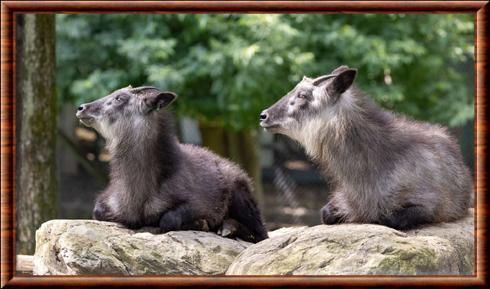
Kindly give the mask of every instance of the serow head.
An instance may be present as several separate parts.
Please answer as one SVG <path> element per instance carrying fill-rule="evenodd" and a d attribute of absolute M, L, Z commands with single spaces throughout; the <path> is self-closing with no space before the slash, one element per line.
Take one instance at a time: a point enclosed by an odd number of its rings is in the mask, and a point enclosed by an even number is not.
<path fill-rule="evenodd" d="M 177 96 L 175 93 L 167 91 L 161 91 L 155 87 L 145 86 L 134 88 L 130 86 L 116 90 L 108 95 L 89 103 L 81 104 L 78 108 L 76 116 L 83 124 L 96 130 L 106 139 L 110 139 L 117 135 L 121 136 L 130 131 L 140 131 L 152 125 L 159 118 L 159 110 L 165 107 L 175 100 Z"/>
<path fill-rule="evenodd" d="M 340 102 L 341 97 L 352 85 L 356 77 L 357 71 L 346 66 L 340 66 L 329 74 L 312 79 L 305 76 L 296 86 L 296 87 L 260 114 L 260 126 L 270 132 L 284 134 L 289 136 L 302 129 L 306 122 L 316 119 L 320 116 L 327 114 L 335 108 Z"/>

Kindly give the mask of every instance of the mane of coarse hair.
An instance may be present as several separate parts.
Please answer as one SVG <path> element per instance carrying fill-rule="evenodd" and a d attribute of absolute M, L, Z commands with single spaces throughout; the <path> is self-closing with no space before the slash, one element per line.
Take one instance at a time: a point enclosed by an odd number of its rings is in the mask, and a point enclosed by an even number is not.
<path fill-rule="evenodd" d="M 363 172 L 362 178 L 371 178 L 375 179 L 379 168 L 388 169 L 394 165 L 394 159 L 401 155 L 409 144 L 408 140 L 401 134 L 397 133 L 394 123 L 397 117 L 392 113 L 383 109 L 370 99 L 368 95 L 355 88 L 351 88 L 343 94 L 333 108 L 328 111 L 328 116 L 324 115 L 318 132 L 312 136 L 312 140 L 304 143 L 312 143 L 310 148 L 306 147 L 309 154 L 321 164 L 328 167 L 323 167 L 336 176 L 347 176 L 355 172 Z M 353 176 L 352 181 L 360 181 L 361 177 Z"/>
<path fill-rule="evenodd" d="M 129 135 L 122 138 L 114 148 L 111 163 L 110 161 L 111 175 L 116 174 L 125 177 L 141 174 L 139 177 L 143 179 L 150 177 L 159 179 L 168 177 L 176 170 L 179 162 L 180 152 L 177 139 L 175 135 L 173 120 L 171 113 L 166 111 L 158 111 L 156 115 L 147 121 L 146 126 L 146 131 L 140 133 L 134 132 L 135 137 Z M 150 171 L 156 174 L 155 176 L 143 175 Z M 148 166 L 153 166 L 149 170 Z"/>

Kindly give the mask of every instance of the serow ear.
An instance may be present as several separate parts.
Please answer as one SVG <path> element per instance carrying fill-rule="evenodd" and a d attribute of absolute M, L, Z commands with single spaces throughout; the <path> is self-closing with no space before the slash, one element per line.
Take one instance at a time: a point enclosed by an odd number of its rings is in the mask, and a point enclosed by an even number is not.
<path fill-rule="evenodd" d="M 348 89 L 350 88 L 354 81 L 357 74 L 357 70 L 356 69 L 352 69 L 348 68 L 350 69 L 345 69 L 338 73 L 337 75 L 330 84 L 327 88 L 327 89 L 330 93 L 339 94 L 343 93 L 344 92 Z"/>
<path fill-rule="evenodd" d="M 149 113 L 153 111 L 158 110 L 167 106 L 174 101 L 178 97 L 175 93 L 168 91 L 161 91 L 155 88 L 146 88 L 137 92 L 138 94 L 142 94 L 143 110 L 145 113 Z"/>
<path fill-rule="evenodd" d="M 331 72 L 331 74 L 340 74 L 342 72 L 350 69 L 349 67 L 345 65 L 342 65 L 338 67 Z"/>
<path fill-rule="evenodd" d="M 177 97 L 176 93 L 166 91 L 164 92 L 160 92 L 157 94 L 149 96 L 144 97 L 143 101 L 146 108 L 147 109 L 145 109 L 147 113 L 151 112 L 155 110 L 158 110 L 167 106 L 174 101 Z"/>

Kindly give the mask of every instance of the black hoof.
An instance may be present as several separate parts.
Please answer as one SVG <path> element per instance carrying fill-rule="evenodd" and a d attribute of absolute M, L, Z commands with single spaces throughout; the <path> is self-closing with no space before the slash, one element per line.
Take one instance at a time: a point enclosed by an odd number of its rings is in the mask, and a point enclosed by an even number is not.
<path fill-rule="evenodd" d="M 109 218 L 110 212 L 108 206 L 103 203 L 99 202 L 98 203 L 97 202 L 93 211 L 93 218 L 99 221 L 110 221 L 110 216 Z"/>
<path fill-rule="evenodd" d="M 182 217 L 177 212 L 173 211 L 169 211 L 165 213 L 164 213 L 160 219 L 159 224 L 159 226 L 162 232 L 165 233 L 170 231 L 174 231 L 181 230 L 182 226 Z"/>
<path fill-rule="evenodd" d="M 223 237 L 234 238 L 238 231 L 238 225 L 236 222 L 236 221 L 229 220 L 225 220 L 222 225 L 218 231 L 218 235 L 219 235 Z"/>
<path fill-rule="evenodd" d="M 341 222 L 341 218 L 340 217 L 336 212 L 335 208 L 329 203 L 328 204 L 324 206 L 321 210 L 321 215 L 322 223 L 325 224 L 329 225 L 333 224 L 337 224 Z"/>

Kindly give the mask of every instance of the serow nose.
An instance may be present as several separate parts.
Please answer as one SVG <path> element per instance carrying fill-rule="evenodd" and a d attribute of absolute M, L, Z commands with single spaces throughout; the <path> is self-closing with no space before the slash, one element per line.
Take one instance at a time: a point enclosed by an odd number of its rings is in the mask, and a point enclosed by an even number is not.
<path fill-rule="evenodd" d="M 78 107 L 78 111 L 80 111 L 84 110 L 84 105 L 81 105 Z"/>
<path fill-rule="evenodd" d="M 268 118 L 268 114 L 266 112 L 262 112 L 260 115 L 260 120 L 263 121 L 267 119 Z"/>

